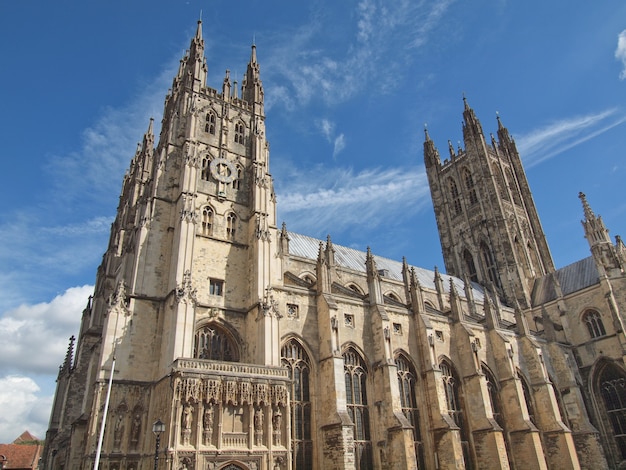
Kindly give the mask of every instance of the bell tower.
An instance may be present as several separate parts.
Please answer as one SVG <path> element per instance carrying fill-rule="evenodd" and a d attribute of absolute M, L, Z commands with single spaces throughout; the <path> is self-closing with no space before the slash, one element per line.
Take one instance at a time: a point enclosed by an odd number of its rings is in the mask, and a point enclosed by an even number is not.
<path fill-rule="evenodd" d="M 456 150 L 448 140 L 449 156 L 442 162 L 438 151 L 426 131 L 424 146 L 424 159 L 439 232 L 446 269 L 449 274 L 460 277 L 468 276 L 471 280 L 494 288 L 509 302 L 517 301 L 522 306 L 529 306 L 534 278 L 555 270 L 516 145 L 498 116 L 497 140 L 492 134 L 489 143 L 485 140 L 481 124 L 464 97 L 463 126 L 463 148 L 460 144 Z"/>

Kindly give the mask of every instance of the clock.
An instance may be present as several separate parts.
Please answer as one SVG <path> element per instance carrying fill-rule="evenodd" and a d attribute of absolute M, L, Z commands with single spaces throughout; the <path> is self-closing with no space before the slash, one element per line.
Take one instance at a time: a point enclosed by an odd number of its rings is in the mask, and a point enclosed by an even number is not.
<path fill-rule="evenodd" d="M 225 158 L 220 157 L 212 160 L 210 164 L 210 170 L 213 177 L 217 180 L 224 183 L 230 183 L 237 177 L 237 172 L 234 164 Z"/>

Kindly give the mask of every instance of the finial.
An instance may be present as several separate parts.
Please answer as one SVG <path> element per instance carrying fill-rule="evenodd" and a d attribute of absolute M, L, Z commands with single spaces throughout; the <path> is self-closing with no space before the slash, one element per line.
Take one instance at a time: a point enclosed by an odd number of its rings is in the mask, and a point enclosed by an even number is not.
<path fill-rule="evenodd" d="M 578 198 L 579 197 L 582 203 L 585 216 L 586 219 L 589 220 L 595 218 L 594 214 L 586 198 L 586 196 L 583 192 L 579 192 Z"/>

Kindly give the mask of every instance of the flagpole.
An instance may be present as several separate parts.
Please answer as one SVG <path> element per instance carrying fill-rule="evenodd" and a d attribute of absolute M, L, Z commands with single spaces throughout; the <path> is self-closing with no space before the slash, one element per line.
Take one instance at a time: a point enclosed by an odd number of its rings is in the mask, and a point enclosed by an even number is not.
<path fill-rule="evenodd" d="M 110 375 L 108 384 L 106 397 L 105 402 L 103 418 L 101 424 L 97 448 L 96 452 L 96 456 L 93 469 L 98 470 L 103 441 L 104 432 L 105 428 L 109 404 L 113 378 L 115 367 L 116 358 L 115 353 L 115 346 L 114 344 L 113 352 L 113 356 Z"/>

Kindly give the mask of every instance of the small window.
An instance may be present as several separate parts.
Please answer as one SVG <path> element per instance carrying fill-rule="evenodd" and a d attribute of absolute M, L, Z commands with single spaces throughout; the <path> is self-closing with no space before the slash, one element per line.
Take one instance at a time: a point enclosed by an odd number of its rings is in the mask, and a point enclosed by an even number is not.
<path fill-rule="evenodd" d="M 210 112 L 206 114 L 205 125 L 205 132 L 211 134 L 215 135 L 215 128 L 216 118 L 215 113 L 211 112 Z"/>
<path fill-rule="evenodd" d="M 227 238 L 231 240 L 235 238 L 236 217 L 234 213 L 230 213 L 226 218 L 226 230 Z"/>
<path fill-rule="evenodd" d="M 606 332 L 600 315 L 598 311 L 593 310 L 589 310 L 583 314 L 583 320 L 587 326 L 591 338 L 595 338 L 605 336 Z"/>
<path fill-rule="evenodd" d="M 235 178 L 232 182 L 232 185 L 233 189 L 238 190 L 241 188 L 242 173 L 242 169 L 238 164 L 236 167 L 236 173 Z"/>
<path fill-rule="evenodd" d="M 402 325 L 399 323 L 393 323 L 393 330 L 394 334 L 401 335 L 402 335 Z"/>
<path fill-rule="evenodd" d="M 464 169 L 464 175 L 463 175 L 465 183 L 466 189 L 468 191 L 470 203 L 472 205 L 477 204 L 478 200 L 476 192 L 474 185 L 473 178 L 468 169 Z"/>
<path fill-rule="evenodd" d="M 224 281 L 222 280 L 214 279 L 210 279 L 210 283 L 209 290 L 210 295 L 219 296 L 223 296 L 224 285 Z"/>
<path fill-rule="evenodd" d="M 458 215 L 461 214 L 462 210 L 460 199 L 460 196 L 456 182 L 452 178 L 448 178 L 448 183 L 450 194 L 452 199 L 453 211 L 454 215 Z"/>
<path fill-rule="evenodd" d="M 211 159 L 207 156 L 205 156 L 202 160 L 201 178 L 202 180 L 209 181 L 210 177 L 210 165 Z"/>
<path fill-rule="evenodd" d="M 213 222 L 213 211 L 210 206 L 205 206 L 202 211 L 202 221 L 201 223 L 202 235 L 208 236 L 212 234 Z"/>
<path fill-rule="evenodd" d="M 240 122 L 235 124 L 235 143 L 243 144 L 244 143 L 245 131 L 244 123 Z"/>
<path fill-rule="evenodd" d="M 347 327 L 355 328 L 354 327 L 354 315 L 350 314 L 344 314 L 344 322 Z"/>

